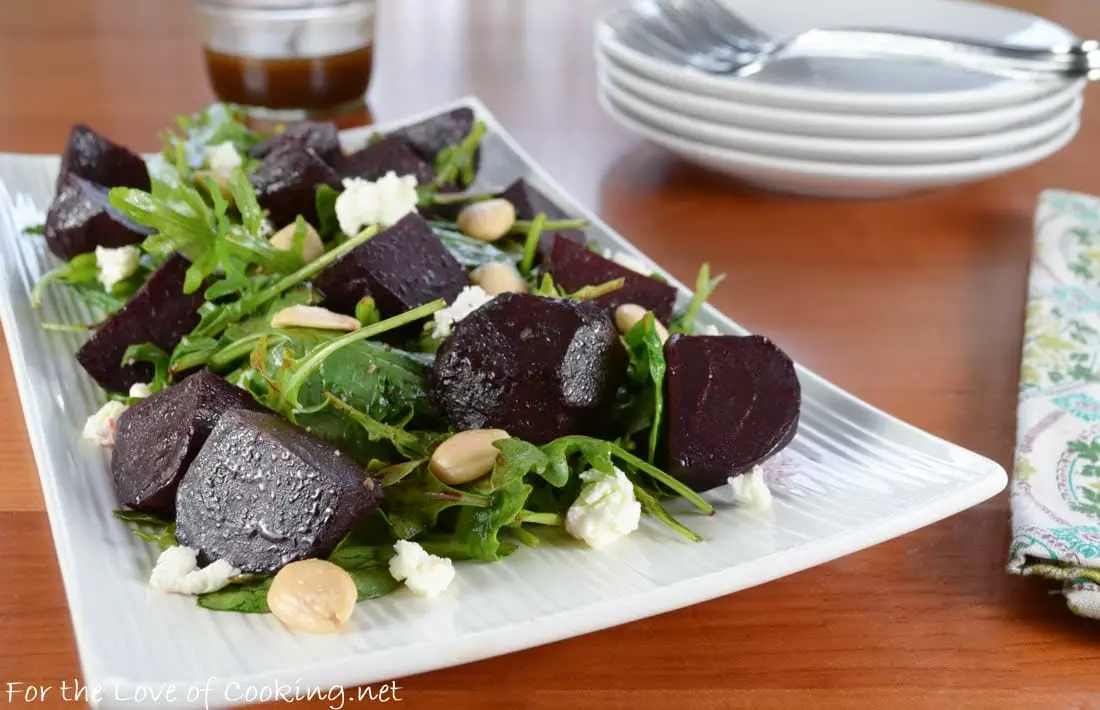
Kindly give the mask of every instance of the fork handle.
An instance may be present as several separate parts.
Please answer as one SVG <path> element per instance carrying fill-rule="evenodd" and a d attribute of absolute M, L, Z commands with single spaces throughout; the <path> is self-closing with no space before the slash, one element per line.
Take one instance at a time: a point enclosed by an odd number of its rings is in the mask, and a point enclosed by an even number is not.
<path fill-rule="evenodd" d="M 930 59 L 987 71 L 1020 74 L 1095 78 L 1100 71 L 1100 43 L 1091 39 L 1077 44 L 1040 49 L 990 43 L 956 37 L 913 33 L 903 31 L 854 28 L 813 30 L 799 35 L 781 47 L 782 54 L 822 54 L 852 56 L 898 56 Z"/>

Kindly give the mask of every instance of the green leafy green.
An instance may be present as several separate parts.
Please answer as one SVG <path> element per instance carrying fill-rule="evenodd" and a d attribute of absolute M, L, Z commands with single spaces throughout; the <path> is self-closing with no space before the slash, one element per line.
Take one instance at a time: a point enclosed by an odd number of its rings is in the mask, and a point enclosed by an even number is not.
<path fill-rule="evenodd" d="M 372 297 L 366 296 L 359 301 L 356 305 L 355 312 L 355 316 L 362 326 L 369 326 L 382 321 L 381 315 Z"/>
<path fill-rule="evenodd" d="M 722 273 L 711 280 L 710 275 L 709 264 L 705 263 L 701 267 L 697 276 L 695 292 L 684 312 L 670 322 L 669 327 L 670 333 L 675 333 L 691 335 L 695 333 L 695 319 L 699 311 L 725 277 Z"/>
<path fill-rule="evenodd" d="M 637 323 L 622 339 L 629 358 L 628 377 L 636 385 L 648 391 L 647 400 L 653 401 L 653 412 L 650 428 L 648 459 L 650 463 L 654 461 L 662 424 L 664 379 L 666 371 L 666 363 L 663 344 L 660 335 L 657 331 L 655 318 L 652 312 L 647 312 L 642 320 Z"/>
<path fill-rule="evenodd" d="M 45 231 L 45 224 L 38 224 L 36 225 L 31 225 L 26 227 L 22 230 L 23 234 L 30 235 L 44 235 Z"/>
<path fill-rule="evenodd" d="M 201 168 L 204 164 L 206 147 L 215 146 L 227 141 L 232 142 L 238 153 L 244 156 L 256 145 L 266 139 L 267 135 L 249 129 L 246 124 L 244 110 L 229 104 L 213 104 L 205 110 L 189 116 L 177 117 L 176 122 L 180 133 L 166 131 L 162 137 L 166 145 L 162 152 L 166 161 L 178 169 L 182 167 L 188 170 Z M 247 167 L 251 167 L 251 159 L 245 158 Z"/>
<path fill-rule="evenodd" d="M 145 541 L 156 543 L 162 551 L 177 544 L 175 536 L 176 525 L 172 522 L 151 514 L 140 512 L 120 509 L 113 512 L 115 518 L 135 526 L 132 531 L 136 536 Z"/>
<path fill-rule="evenodd" d="M 357 590 L 357 601 L 363 601 L 387 595 L 396 589 L 400 584 L 390 573 L 387 566 L 380 566 L 376 567 L 359 567 L 347 570 L 355 583 Z"/>
<path fill-rule="evenodd" d="M 326 240 L 333 238 L 341 233 L 335 209 L 336 201 L 339 196 L 340 192 L 326 184 L 320 184 L 317 189 L 315 196 L 315 204 L 318 217 L 317 232 Z"/>
<path fill-rule="evenodd" d="M 465 267 L 474 268 L 492 262 L 503 262 L 515 264 L 521 257 L 520 253 L 505 251 L 495 244 L 471 238 L 456 231 L 436 227 L 433 231 L 456 260 Z"/>
<path fill-rule="evenodd" d="M 125 365 L 141 362 L 152 364 L 154 368 L 154 380 L 149 384 L 150 390 L 154 393 L 158 392 L 166 386 L 169 376 L 169 354 L 154 344 L 146 342 L 129 346 L 124 353 L 121 363 Z"/>
<path fill-rule="evenodd" d="M 512 546 L 503 546 L 499 537 L 501 531 L 516 520 L 533 488 L 532 486 L 515 480 L 505 487 L 493 492 L 488 506 L 482 507 L 467 506 L 462 508 L 459 514 L 455 535 L 456 541 L 465 545 L 471 558 L 486 561 L 496 561 L 513 550 Z"/>
<path fill-rule="evenodd" d="M 531 223 L 527 230 L 524 242 L 523 254 L 519 266 L 519 270 L 522 275 L 527 276 L 531 273 L 540 239 L 544 229 L 544 225 L 547 221 L 547 215 L 540 212 Z"/>
<path fill-rule="evenodd" d="M 65 283 L 69 284 L 84 283 L 96 284 L 98 271 L 97 261 L 94 251 L 75 256 L 67 262 L 53 269 L 42 276 L 33 288 L 31 295 L 31 303 L 34 308 L 40 307 L 42 296 L 47 286 L 54 283 Z"/>
<path fill-rule="evenodd" d="M 267 593 L 274 578 L 268 576 L 251 579 L 237 583 L 231 584 L 220 590 L 200 595 L 196 598 L 198 605 L 209 610 L 245 613 L 269 613 L 270 609 L 267 603 Z"/>

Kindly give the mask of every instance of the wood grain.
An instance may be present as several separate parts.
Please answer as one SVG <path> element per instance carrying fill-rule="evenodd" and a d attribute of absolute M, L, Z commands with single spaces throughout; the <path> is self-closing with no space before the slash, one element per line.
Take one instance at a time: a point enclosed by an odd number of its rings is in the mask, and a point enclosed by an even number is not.
<path fill-rule="evenodd" d="M 383 6 L 371 110 L 382 121 L 469 93 L 480 96 L 525 146 L 563 185 L 680 278 L 691 279 L 701 260 L 730 275 L 714 302 L 746 326 L 772 336 L 800 361 L 900 418 L 1010 465 L 1032 212 L 1040 190 L 1053 187 L 1099 192 L 1100 117 L 1088 107 L 1080 136 L 1068 149 L 1037 167 L 972 186 L 880 202 L 839 202 L 770 195 L 703 174 L 624 133 L 602 114 L 595 101 L 590 22 L 610 1 L 548 2 L 544 0 L 393 0 Z M 1004 496 L 947 521 L 813 570 L 685 610 L 521 653 L 399 681 L 403 700 L 415 707 L 484 708 L 841 707 L 867 708 L 1100 707 L 1098 626 L 1071 616 L 1043 582 L 1005 576 L 1009 510 Z M 0 13 L 0 151 L 57 152 L 73 122 L 84 121 L 141 150 L 156 147 L 156 132 L 175 116 L 209 102 L 192 12 L 183 0 L 4 0 Z M 0 681 L 55 683 L 79 676 L 79 666 L 33 461 L 10 368 L 0 368 L 0 600 Z M 1079 0 L 1014 0 L 1008 4 L 1045 15 L 1085 35 L 1100 35 L 1100 5 Z"/>

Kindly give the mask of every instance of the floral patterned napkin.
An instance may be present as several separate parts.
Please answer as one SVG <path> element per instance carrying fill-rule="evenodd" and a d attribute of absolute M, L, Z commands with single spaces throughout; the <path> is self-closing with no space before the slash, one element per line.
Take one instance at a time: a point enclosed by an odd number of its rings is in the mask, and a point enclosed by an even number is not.
<path fill-rule="evenodd" d="M 1085 617 L 1100 618 L 1100 198 L 1059 191 L 1047 191 L 1041 195 L 1036 216 L 1034 253 L 1031 267 L 1019 395 L 1017 452 L 1011 493 L 1013 537 L 1008 568 L 1013 573 L 1042 576 L 1062 581 L 1070 610 Z"/>

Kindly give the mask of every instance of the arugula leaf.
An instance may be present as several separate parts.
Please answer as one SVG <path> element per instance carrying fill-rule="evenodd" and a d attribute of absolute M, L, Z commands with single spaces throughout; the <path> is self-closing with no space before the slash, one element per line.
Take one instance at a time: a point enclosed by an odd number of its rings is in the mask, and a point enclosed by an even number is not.
<path fill-rule="evenodd" d="M 505 251 L 495 244 L 471 238 L 458 232 L 441 228 L 433 228 L 433 231 L 450 253 L 459 263 L 468 268 L 474 268 L 492 262 L 505 262 L 515 264 L 522 258 L 522 254 Z"/>
<path fill-rule="evenodd" d="M 269 575 L 229 585 L 217 591 L 199 595 L 197 601 L 199 606 L 213 611 L 227 611 L 243 613 L 269 613 L 270 609 L 267 603 L 267 593 L 273 580 Z"/>
<path fill-rule="evenodd" d="M 373 418 L 327 392 L 324 396 L 327 403 L 359 425 L 364 429 L 371 441 L 389 441 L 401 455 L 409 458 L 424 457 L 428 456 L 428 447 L 421 438 L 403 429 L 405 422 L 394 425 L 385 424 Z M 407 417 L 411 418 L 412 412 Z"/>
<path fill-rule="evenodd" d="M 710 297 L 721 282 L 725 279 L 725 275 L 721 274 L 712 279 L 710 277 L 709 263 L 704 263 L 700 268 L 697 278 L 695 292 L 684 312 L 670 322 L 669 327 L 670 333 L 676 333 L 690 335 L 695 333 L 695 318 L 702 306 Z"/>
<path fill-rule="evenodd" d="M 526 233 L 524 244 L 523 253 L 519 266 L 519 270 L 522 275 L 527 276 L 531 273 L 538 246 L 547 218 L 545 213 L 540 212 L 532 222 Z"/>
<path fill-rule="evenodd" d="M 391 486 L 399 482 L 426 463 L 427 459 L 417 459 L 388 466 L 378 471 L 377 474 L 382 483 L 383 487 Z"/>
<path fill-rule="evenodd" d="M 147 513 L 120 509 L 112 512 L 115 518 L 135 526 L 132 531 L 136 536 L 145 541 L 156 543 L 162 551 L 177 544 L 175 533 L 176 527 L 175 523 Z"/>
<path fill-rule="evenodd" d="M 357 303 L 355 309 L 355 316 L 362 326 L 370 326 L 382 320 L 381 315 L 372 297 L 366 296 Z"/>
<path fill-rule="evenodd" d="M 44 235 L 45 231 L 45 224 L 38 224 L 36 225 L 32 225 L 25 227 L 22 231 L 23 234 L 30 235 Z"/>
<path fill-rule="evenodd" d="M 137 362 L 145 362 L 154 365 L 154 380 L 148 385 L 153 393 L 161 391 L 167 384 L 169 373 L 169 354 L 153 343 L 147 342 L 129 346 L 124 353 L 122 360 L 123 366 Z"/>
<path fill-rule="evenodd" d="M 648 457 L 650 464 L 654 461 L 662 423 L 664 391 L 663 386 L 666 369 L 664 346 L 656 329 L 655 317 L 652 312 L 646 312 L 644 318 L 635 325 L 622 339 L 629 357 L 628 378 L 650 392 L 649 398 L 653 400 L 653 414 L 650 430 Z"/>
<path fill-rule="evenodd" d="M 205 159 L 204 148 L 228 141 L 232 142 L 237 151 L 244 156 L 256 145 L 266 139 L 268 135 L 248 129 L 245 114 L 239 107 L 219 103 L 195 114 L 178 116 L 176 122 L 181 134 L 169 131 L 163 135 L 165 146 L 162 152 L 168 163 L 187 170 L 201 168 Z"/>
<path fill-rule="evenodd" d="M 397 484 L 386 489 L 385 499 L 387 515 L 392 525 L 395 513 L 416 517 L 423 521 L 425 528 L 435 525 L 441 512 L 456 506 L 486 508 L 491 504 L 491 496 L 462 490 L 448 485 L 440 481 L 426 468 L 420 469 Z"/>
<path fill-rule="evenodd" d="M 387 595 L 399 587 L 400 583 L 391 575 L 386 565 L 375 567 L 359 567 L 347 570 L 355 583 L 357 590 L 357 601 L 363 601 Z"/>
<path fill-rule="evenodd" d="M 51 270 L 42 276 L 33 288 L 31 295 L 31 303 L 33 308 L 39 308 L 41 304 L 41 299 L 46 287 L 53 283 L 65 283 L 69 284 L 84 283 L 96 283 L 98 271 L 97 260 L 94 251 L 75 256 L 67 262 Z"/>
<path fill-rule="evenodd" d="M 75 297 L 81 300 L 91 307 L 99 310 L 109 315 L 115 313 L 125 305 L 126 299 L 122 297 L 106 293 L 98 283 L 79 282 L 66 284 Z"/>
<path fill-rule="evenodd" d="M 490 476 L 492 490 L 500 490 L 506 488 L 523 479 L 529 473 L 545 476 L 551 459 L 537 446 L 516 438 L 497 440 L 493 445 L 500 451 Z M 552 485 L 559 487 L 564 484 L 554 472 L 546 480 Z"/>
<path fill-rule="evenodd" d="M 475 559 L 486 561 L 496 561 L 512 550 L 502 547 L 499 535 L 502 529 L 512 524 L 523 509 L 525 502 L 533 490 L 532 486 L 515 480 L 506 487 L 493 493 L 488 507 L 464 507 L 459 514 L 455 536 L 458 541 L 467 545 L 470 555 Z"/>
<path fill-rule="evenodd" d="M 340 192 L 327 184 L 322 184 L 317 187 L 315 195 L 315 203 L 318 219 L 317 231 L 322 238 L 326 240 L 338 236 L 341 232 L 335 209 L 336 201 L 339 196 Z"/>

